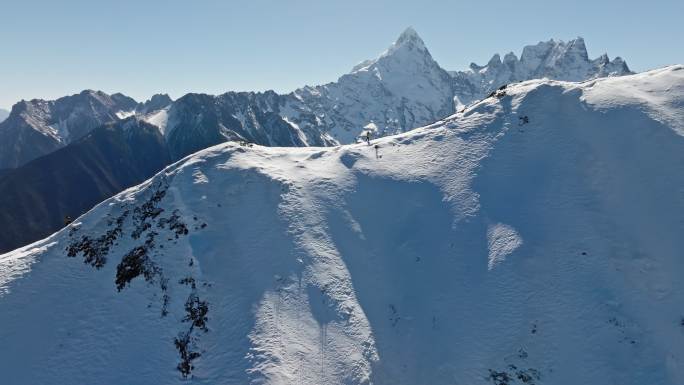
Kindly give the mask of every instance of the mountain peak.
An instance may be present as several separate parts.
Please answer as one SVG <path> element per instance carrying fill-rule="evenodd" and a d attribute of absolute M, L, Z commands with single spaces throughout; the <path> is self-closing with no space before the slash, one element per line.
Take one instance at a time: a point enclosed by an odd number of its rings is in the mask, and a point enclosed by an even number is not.
<path fill-rule="evenodd" d="M 210 147 L 175 163 L 144 182 L 100 204 L 49 238 L 0 257 L 0 329 L 2 376 L 10 383 L 102 383 L 258 383 L 272 385 L 297 376 L 299 385 L 356 385 L 377 382 L 440 384 L 457 377 L 462 383 L 531 384 L 541 377 L 548 384 L 568 384 L 572 372 L 585 384 L 606 383 L 602 379 L 629 378 L 631 384 L 682 384 L 681 320 L 684 284 L 678 276 L 684 232 L 682 196 L 684 153 L 679 115 L 684 94 L 684 67 L 679 66 L 620 79 L 573 84 L 539 80 L 508 87 L 505 99 L 488 98 L 458 114 L 398 136 L 373 139 L 373 143 L 322 148 L 267 147 L 235 142 Z M 11 208 L 26 205 L 37 207 L 67 191 L 90 191 L 80 175 L 118 162 L 125 153 L 141 154 L 134 163 L 145 166 L 167 154 L 127 146 L 121 152 L 118 137 L 116 151 L 59 157 L 68 170 L 52 175 L 45 159 L 20 181 L 39 181 L 15 194 L 2 179 L 0 194 Z M 231 108 L 203 114 L 212 119 L 237 112 Z M 164 149 L 159 135 L 150 135 L 150 148 Z M 522 113 L 530 115 L 530 124 L 515 130 Z M 606 366 L 595 363 L 618 352 L 621 356 Z M 507 284 L 528 271 L 523 284 Z M 663 364 L 663 357 L 672 357 L 673 368 Z M 641 198 L 649 200 L 646 209 L 638 204 Z M 552 290 L 538 290 L 554 280 Z M 91 158 L 94 168 L 80 166 Z M 528 183 L 532 170 L 538 183 Z M 213 109 L 217 98 L 206 96 Z M 43 201 L 30 197 L 39 190 Z M 65 215 L 56 215 L 59 228 Z M 187 121 L 196 126 L 195 114 Z"/>
<path fill-rule="evenodd" d="M 79 93 L 79 95 L 86 96 L 91 96 L 95 97 L 102 96 L 110 96 L 103 92 L 104 91 L 89 89 L 85 89 Z"/>
<path fill-rule="evenodd" d="M 404 42 L 420 40 L 422 43 L 422 39 L 419 36 L 418 34 L 413 27 L 407 27 L 400 35 L 396 41 L 396 44 L 400 44 Z"/>
<path fill-rule="evenodd" d="M 394 43 L 384 52 L 377 58 L 363 61 L 352 68 L 351 72 L 365 71 L 390 57 L 402 57 L 401 62 L 408 58 L 412 61 L 414 60 L 423 61 L 427 57 L 432 60 L 431 56 L 424 43 L 418 34 L 412 27 L 407 27 L 400 35 Z"/>
<path fill-rule="evenodd" d="M 498 53 L 497 53 L 492 56 L 488 63 L 488 66 L 495 66 L 500 65 L 502 64 L 500 56 Z"/>
<path fill-rule="evenodd" d="M 154 111 L 162 109 L 170 105 L 173 101 L 168 94 L 154 94 L 151 98 L 144 102 L 138 103 L 137 108 L 138 112 L 144 113 L 148 113 Z"/>
<path fill-rule="evenodd" d="M 403 31 L 391 47 L 395 49 L 403 46 L 407 46 L 424 50 L 426 49 L 425 45 L 423 41 L 418 34 L 412 27 L 408 27 Z"/>
<path fill-rule="evenodd" d="M 567 43 L 567 52 L 576 54 L 580 56 L 583 60 L 588 60 L 588 53 L 586 47 L 585 40 L 581 37 L 577 37 Z"/>

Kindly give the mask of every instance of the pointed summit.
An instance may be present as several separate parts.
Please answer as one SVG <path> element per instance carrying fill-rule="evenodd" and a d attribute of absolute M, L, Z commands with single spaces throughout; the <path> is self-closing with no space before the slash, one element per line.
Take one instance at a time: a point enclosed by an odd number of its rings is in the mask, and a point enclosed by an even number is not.
<path fill-rule="evenodd" d="M 578 37 L 568 42 L 565 50 L 568 54 L 572 54 L 577 55 L 584 60 L 587 61 L 589 60 L 585 42 L 582 37 Z"/>
<path fill-rule="evenodd" d="M 363 61 L 352 68 L 351 73 L 362 71 L 366 71 L 387 60 L 393 58 L 404 63 L 408 62 L 431 63 L 433 60 L 423 41 L 418 34 L 412 27 L 409 27 L 403 31 L 394 43 L 377 58 Z"/>
<path fill-rule="evenodd" d="M 423 43 L 422 42 L 422 40 L 418 34 L 413 27 L 407 27 L 401 34 L 397 39 L 395 44 L 399 44 L 410 41 L 419 42 Z"/>
<path fill-rule="evenodd" d="M 416 31 L 411 27 L 407 27 L 401 34 L 393 44 L 390 50 L 394 49 L 398 49 L 400 47 L 407 46 L 413 48 L 417 48 L 422 50 L 426 50 L 425 44 Z"/>
<path fill-rule="evenodd" d="M 489 61 L 487 65 L 491 67 L 496 66 L 498 66 L 502 64 L 500 56 L 498 53 L 495 53 Z"/>

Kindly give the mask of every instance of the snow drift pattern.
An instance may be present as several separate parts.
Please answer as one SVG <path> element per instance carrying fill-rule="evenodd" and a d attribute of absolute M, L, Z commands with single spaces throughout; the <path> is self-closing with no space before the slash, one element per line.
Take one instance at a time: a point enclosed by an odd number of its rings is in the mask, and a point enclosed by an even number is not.
<path fill-rule="evenodd" d="M 54 236 L 0 257 L 0 357 L 4 380 L 13 384 L 117 383 L 398 384 L 672 384 L 684 383 L 684 346 L 681 342 L 684 293 L 682 287 L 684 139 L 675 121 L 684 99 L 684 66 L 675 66 L 642 74 L 584 83 L 529 81 L 508 88 L 443 121 L 407 133 L 360 144 L 330 148 L 270 148 L 229 143 L 210 148 L 175 163 L 149 181 L 103 203 Z M 529 116 L 529 123 L 519 126 L 519 117 Z M 490 270 L 491 252 L 499 263 Z"/>

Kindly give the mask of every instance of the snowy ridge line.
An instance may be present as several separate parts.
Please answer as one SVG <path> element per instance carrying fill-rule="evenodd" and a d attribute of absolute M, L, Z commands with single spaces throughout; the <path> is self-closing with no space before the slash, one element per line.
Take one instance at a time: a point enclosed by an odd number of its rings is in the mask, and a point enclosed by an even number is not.
<path fill-rule="evenodd" d="M 6 151 L 0 151 L 0 168 L 14 168 L 72 143 L 96 127 L 134 115 L 159 128 L 171 151 L 173 159 L 177 159 L 223 141 L 244 140 L 263 145 L 286 146 L 329 146 L 352 143 L 371 125 L 374 137 L 396 134 L 437 121 L 484 97 L 504 84 L 536 78 L 545 78 L 573 81 L 631 74 L 627 65 L 619 56 L 611 61 L 605 54 L 596 59 L 589 59 L 583 38 L 578 38 L 565 42 L 552 40 L 524 47 L 520 59 L 512 53 L 505 55 L 503 61 L 497 53 L 484 67 L 473 64 L 465 71 L 446 71 L 434 60 L 422 39 L 412 28 L 408 28 L 377 58 L 364 61 L 334 82 L 316 86 L 305 86 L 285 95 L 272 92 L 229 92 L 219 95 L 189 93 L 174 101 L 166 95 L 156 95 L 142 104 L 121 94 L 108 95 L 102 92 L 89 90 L 53 101 L 35 100 L 16 103 L 9 119 L 0 126 L 0 143 L 9 143 Z"/>
<path fill-rule="evenodd" d="M 322 148 L 266 147 L 238 142 L 220 144 L 184 158 L 145 183 L 113 197 L 50 238 L 0 257 L 0 261 L 13 260 L 21 274 L 8 273 L 0 295 L 0 338 L 6 348 L 0 352 L 4 378 L 16 384 L 90 382 L 143 384 L 147 383 L 372 384 L 412 385 L 422 383 L 601 385 L 616 381 L 627 385 L 678 384 L 684 380 L 684 348 L 680 342 L 681 330 L 683 222 L 684 138 L 659 111 L 675 116 L 683 99 L 684 71 L 677 65 L 656 71 L 582 84 L 542 80 L 512 84 L 464 110 L 425 127 L 364 143 Z M 86 264 L 88 239 L 98 239 L 113 229 L 117 235 L 98 266 Z M 74 243 L 79 251 L 73 259 L 64 250 Z M 174 233 L 174 223 L 182 223 L 188 232 Z"/>

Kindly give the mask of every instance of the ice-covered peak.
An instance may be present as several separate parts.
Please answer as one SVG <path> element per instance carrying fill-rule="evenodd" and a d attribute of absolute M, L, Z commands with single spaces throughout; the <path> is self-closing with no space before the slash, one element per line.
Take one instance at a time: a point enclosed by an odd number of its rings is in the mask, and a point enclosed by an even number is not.
<path fill-rule="evenodd" d="M 416 31 L 411 27 L 406 28 L 402 33 L 395 42 L 393 46 L 411 45 L 418 48 L 425 48 L 425 44 Z"/>
<path fill-rule="evenodd" d="M 551 50 L 557 43 L 552 39 L 545 42 L 540 42 L 534 45 L 528 45 L 523 48 L 520 60 L 522 62 L 528 63 L 530 67 L 534 66 L 538 66 L 544 58 Z"/>
<path fill-rule="evenodd" d="M 402 65 L 409 62 L 426 63 L 430 63 L 434 62 L 425 44 L 414 29 L 410 27 L 404 31 L 390 47 L 377 58 L 366 60 L 353 67 L 351 73 L 362 71 L 369 71 L 379 64 L 384 67 L 389 65 L 396 66 L 397 64 Z M 395 64 L 389 64 L 390 62 Z"/>
<path fill-rule="evenodd" d="M 579 37 L 567 42 L 552 39 L 548 41 L 524 47 L 521 57 L 521 63 L 526 71 L 533 73 L 551 69 L 563 71 L 565 66 L 575 66 L 589 63 L 588 55 L 585 43 L 583 38 Z"/>
<path fill-rule="evenodd" d="M 520 59 L 512 52 L 505 55 L 503 65 L 498 54 L 494 55 L 486 65 L 482 66 L 472 63 L 467 71 L 450 72 L 454 79 L 455 100 L 457 104 L 466 104 L 471 101 L 481 98 L 500 86 L 507 83 L 542 78 L 571 81 L 579 81 L 606 76 L 618 76 L 632 73 L 620 57 L 611 62 L 606 54 L 593 60 L 589 59 L 585 42 L 581 36 L 568 41 L 552 39 L 523 47 Z"/>
<path fill-rule="evenodd" d="M 573 55 L 577 55 L 583 59 L 588 61 L 588 55 L 584 39 L 581 37 L 577 37 L 577 38 L 568 42 L 566 48 L 566 54 Z"/>
<path fill-rule="evenodd" d="M 396 136 L 331 149 L 267 147 L 228 143 L 203 150 L 163 170 L 157 176 L 102 203 L 53 236 L 0 257 L 0 357 L 5 384 L 150 384 L 296 383 L 301 385 L 422 384 L 556 384 L 605 384 L 616 378 L 627 384 L 684 384 L 681 313 L 684 300 L 681 253 L 684 248 L 684 205 L 682 201 L 684 142 L 679 132 L 684 94 L 684 67 L 673 67 L 638 75 L 577 84 L 540 79 L 509 86 L 503 99 L 488 98 L 436 124 Z"/>
<path fill-rule="evenodd" d="M 430 55 L 428 51 L 424 42 L 413 28 L 409 27 L 404 31 L 383 55 L 384 56 L 390 55 L 400 51 L 408 51 L 417 53 L 420 55 Z"/>
<path fill-rule="evenodd" d="M 342 76 L 337 82 L 317 87 L 302 88 L 294 92 L 295 99 L 285 107 L 287 120 L 301 129 L 315 129 L 330 135 L 337 143 L 352 143 L 368 124 L 372 123 L 377 127 L 378 135 L 386 135 L 403 131 L 435 121 L 454 112 L 451 76 L 435 62 L 422 40 L 413 28 L 407 28 L 391 46 L 378 57 L 372 60 L 367 60 L 355 66 L 350 73 Z"/>

